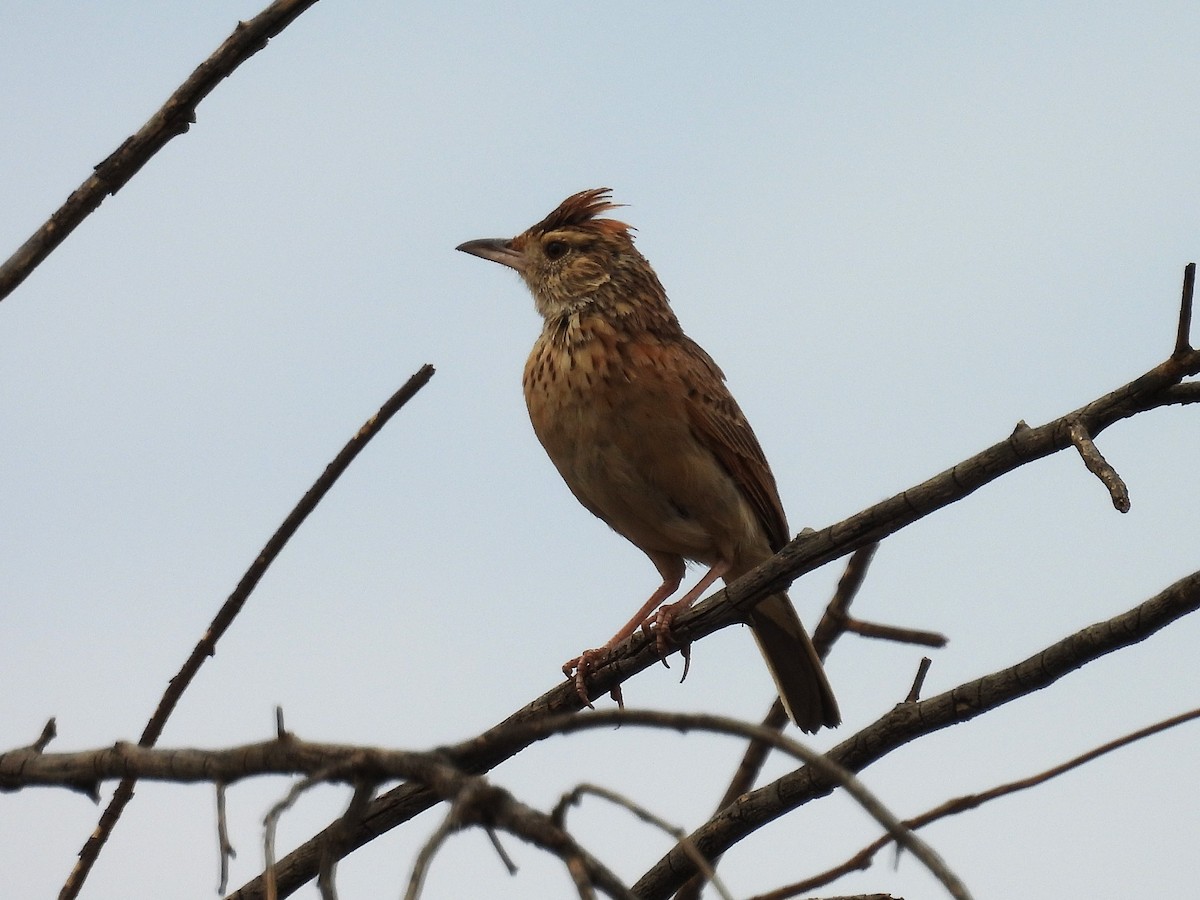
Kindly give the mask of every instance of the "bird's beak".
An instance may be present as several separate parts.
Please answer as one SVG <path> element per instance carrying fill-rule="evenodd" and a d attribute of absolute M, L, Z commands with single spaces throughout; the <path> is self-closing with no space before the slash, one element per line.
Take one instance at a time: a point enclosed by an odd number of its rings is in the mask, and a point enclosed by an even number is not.
<path fill-rule="evenodd" d="M 508 239 L 479 239 L 466 242 L 457 246 L 457 250 L 510 267 L 519 272 L 523 271 L 525 264 L 525 259 L 524 255 L 512 247 L 512 241 Z"/>

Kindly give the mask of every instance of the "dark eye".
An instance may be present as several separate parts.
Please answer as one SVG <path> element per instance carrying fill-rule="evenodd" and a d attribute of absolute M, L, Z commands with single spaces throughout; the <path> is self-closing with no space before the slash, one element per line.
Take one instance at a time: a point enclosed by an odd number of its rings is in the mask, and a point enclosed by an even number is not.
<path fill-rule="evenodd" d="M 568 244 L 564 241 L 560 240 L 554 240 L 549 242 L 545 246 L 544 251 L 547 258 L 552 261 L 560 259 L 566 255 L 570 249 Z"/>

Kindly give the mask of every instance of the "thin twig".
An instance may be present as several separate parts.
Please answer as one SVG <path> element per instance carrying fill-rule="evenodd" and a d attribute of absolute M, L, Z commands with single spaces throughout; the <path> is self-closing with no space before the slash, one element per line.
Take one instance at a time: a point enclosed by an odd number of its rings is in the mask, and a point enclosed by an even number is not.
<path fill-rule="evenodd" d="M 917 672 L 912 685 L 906 698 L 905 702 L 915 702 L 919 701 L 921 692 L 932 661 L 929 657 L 923 657 L 919 664 Z"/>
<path fill-rule="evenodd" d="M 1196 271 L 1196 262 L 1186 264 L 1184 274 L 1180 310 L 1174 356 L 1179 357 L 1185 356 L 1191 351 L 1190 336 L 1190 329 L 1193 307 L 1193 300 Z"/>
<path fill-rule="evenodd" d="M 270 809 L 264 819 L 264 874 L 266 879 L 268 900 L 277 900 L 278 893 L 275 877 L 275 839 L 278 822 L 284 812 L 290 809 L 304 792 L 318 785 L 337 779 L 353 768 L 350 763 L 339 761 L 315 772 L 294 784 L 285 796 Z"/>
<path fill-rule="evenodd" d="M 1200 718 L 1200 708 L 1174 716 L 1093 749 L 1066 762 L 1031 777 L 1001 785 L 981 793 L 955 798 L 904 822 L 909 828 L 918 829 L 945 817 L 975 808 L 991 800 L 1036 786 L 1108 753 L 1178 725 Z M 820 874 L 753 899 L 756 900 L 784 900 L 829 884 L 847 874 L 869 868 L 875 855 L 892 842 L 890 836 L 885 834 L 842 863 Z"/>
<path fill-rule="evenodd" d="M 236 857 L 236 851 L 229 840 L 226 811 L 226 785 L 224 781 L 217 781 L 215 785 L 217 822 L 217 830 L 219 857 L 219 879 L 218 894 L 223 895 L 227 889 L 230 860 Z"/>
<path fill-rule="evenodd" d="M 1121 477 L 1101 453 L 1081 421 L 1073 421 L 1069 427 L 1069 434 L 1072 443 L 1076 448 L 1089 471 L 1096 475 L 1109 491 L 1114 508 L 1121 513 L 1127 513 L 1130 509 L 1130 500 L 1128 490 Z"/>
<path fill-rule="evenodd" d="M 118 149 L 94 168 L 94 172 L 68 198 L 63 204 L 0 268 L 0 301 L 8 296 L 108 195 L 116 193 L 164 146 L 176 136 L 186 133 L 196 120 L 196 106 L 223 80 L 317 1 L 313 0 L 278 0 L 249 21 L 240 22 L 234 31 L 210 57 L 201 64 L 135 134 L 125 140 Z"/>
<path fill-rule="evenodd" d="M 835 642 L 845 631 L 845 624 L 849 616 L 849 609 L 862 585 L 870 565 L 879 546 L 879 542 L 872 542 L 858 549 L 852 554 L 824 613 L 813 633 L 813 642 L 819 656 L 824 660 Z"/>
<path fill-rule="evenodd" d="M 949 640 L 943 635 L 936 632 L 881 624 L 862 620 L 848 616 L 844 626 L 846 631 L 863 637 L 936 648 L 944 647 Z"/>
<path fill-rule="evenodd" d="M 360 822 L 371 799 L 374 795 L 377 786 L 374 780 L 359 779 L 345 811 L 333 828 L 328 829 L 328 838 L 322 854 L 322 858 L 317 880 L 317 886 L 323 900 L 337 900 L 336 881 L 336 871 L 337 863 L 340 858 L 340 840 Z"/>
<path fill-rule="evenodd" d="M 913 853 L 957 900 L 969 900 L 970 895 L 965 886 L 934 850 L 902 825 L 899 821 L 854 774 L 830 758 L 797 741 L 758 726 L 719 716 L 696 714 L 679 714 L 626 709 L 591 712 L 579 715 L 558 716 L 539 722 L 528 723 L 526 727 L 549 733 L 572 733 L 580 730 L 611 725 L 672 728 L 679 731 L 702 730 L 760 740 L 804 763 L 806 769 L 832 785 L 841 786 L 866 812 L 887 829 L 899 845 Z M 670 855 L 680 863 L 676 872 L 690 870 L 692 866 L 689 853 L 677 844 Z M 635 884 L 634 893 L 640 897 L 646 894 Z"/>
<path fill-rule="evenodd" d="M 556 809 L 561 808 L 564 821 L 566 807 L 579 804 L 584 794 L 591 794 L 624 808 L 643 821 L 654 826 L 674 838 L 684 850 L 702 875 L 710 883 L 723 900 L 733 900 L 733 896 L 718 877 L 709 862 L 690 841 L 685 830 L 663 819 L 629 798 L 619 793 L 597 785 L 584 783 L 577 786 L 561 799 Z"/>
<path fill-rule="evenodd" d="M 519 870 L 517 866 L 505 849 L 500 841 L 495 829 L 485 825 L 483 829 L 498 856 L 511 877 L 517 875 Z"/>
<path fill-rule="evenodd" d="M 404 900 L 418 900 L 427 873 L 433 858 L 451 834 L 459 827 L 456 807 L 453 804 L 440 824 L 421 848 L 414 862 Z"/>
<path fill-rule="evenodd" d="M 51 716 L 47 721 L 38 737 L 30 747 L 34 752 L 41 753 L 57 735 L 56 719 Z"/>
<path fill-rule="evenodd" d="M 141 734 L 138 745 L 142 747 L 154 747 L 173 710 L 205 661 L 214 654 L 217 642 L 233 622 L 268 569 L 304 521 L 366 445 L 387 423 L 434 375 L 433 366 L 425 365 L 412 376 L 352 437 L 278 528 L 249 567 L 179 671 L 170 681 L 155 711 Z M 125 777 L 117 787 L 97 826 L 80 851 L 76 864 L 60 892 L 59 900 L 74 900 L 89 872 L 126 806 L 132 798 L 135 779 Z M 282 711 L 278 715 L 278 728 L 282 728 Z"/>

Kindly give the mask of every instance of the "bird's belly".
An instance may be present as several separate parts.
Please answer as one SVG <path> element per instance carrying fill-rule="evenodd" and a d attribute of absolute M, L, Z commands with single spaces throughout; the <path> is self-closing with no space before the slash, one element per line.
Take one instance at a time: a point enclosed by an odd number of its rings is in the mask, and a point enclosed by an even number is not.
<path fill-rule="evenodd" d="M 571 491 L 586 508 L 644 551 L 673 554 L 710 565 L 739 554 L 742 544 L 763 542 L 755 514 L 712 454 L 695 440 L 685 416 L 663 415 L 663 397 L 656 395 L 653 383 L 633 386 L 593 375 L 581 377 L 577 366 L 574 372 L 561 370 L 525 381 L 526 397 L 535 433 Z"/>

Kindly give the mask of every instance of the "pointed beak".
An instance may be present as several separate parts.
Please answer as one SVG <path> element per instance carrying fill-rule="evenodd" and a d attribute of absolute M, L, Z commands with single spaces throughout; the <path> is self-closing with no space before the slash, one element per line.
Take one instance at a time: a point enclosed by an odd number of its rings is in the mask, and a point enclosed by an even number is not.
<path fill-rule="evenodd" d="M 525 264 L 524 255 L 512 247 L 512 241 L 508 239 L 479 239 L 466 242 L 457 246 L 457 250 L 513 268 L 519 272 L 523 271 Z"/>

